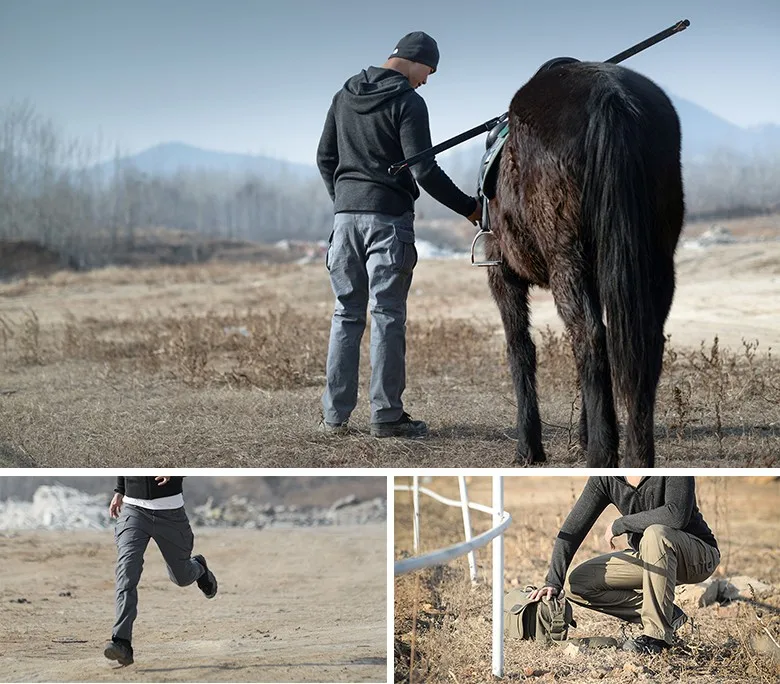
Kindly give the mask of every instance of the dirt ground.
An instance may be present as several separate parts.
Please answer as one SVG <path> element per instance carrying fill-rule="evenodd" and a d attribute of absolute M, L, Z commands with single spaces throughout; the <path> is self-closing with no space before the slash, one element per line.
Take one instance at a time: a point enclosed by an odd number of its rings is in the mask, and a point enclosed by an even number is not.
<path fill-rule="evenodd" d="M 332 298 L 324 265 L 209 264 L 147 269 L 108 268 L 87 273 L 64 272 L 0 284 L 0 466 L 124 466 L 129 453 L 134 466 L 383 467 L 505 467 L 513 465 L 515 400 L 504 352 L 503 328 L 486 284 L 486 272 L 461 259 L 419 262 L 409 300 L 406 409 L 429 424 L 431 438 L 420 442 L 367 438 L 368 335 L 364 335 L 361 392 L 351 423 L 358 432 L 338 441 L 317 432 Z M 678 250 L 677 291 L 666 330 L 670 336 L 656 415 L 657 466 L 773 466 L 780 462 L 780 307 L 780 242 L 767 242 Z M 548 466 L 584 466 L 584 456 L 571 446 L 578 392 L 570 353 L 560 338 L 563 327 L 548 291 L 533 291 L 532 317 L 539 358 L 538 385 Z M 759 227 L 763 239 L 770 223 L 776 236 L 780 231 L 780 217 L 764 217 Z"/>
<path fill-rule="evenodd" d="M 757 644 L 768 645 L 765 627 L 776 641 L 780 641 L 780 527 L 776 513 L 780 505 L 780 482 L 746 477 L 697 477 L 697 503 L 720 546 L 722 557 L 715 576 L 723 579 L 745 574 L 775 587 L 751 599 L 699 608 L 684 606 L 691 620 L 678 631 L 678 641 L 671 651 L 655 656 L 644 657 L 609 648 L 572 657 L 561 653 L 559 648 L 508 639 L 505 649 L 505 680 L 515 682 L 630 682 L 720 684 L 749 681 L 770 684 L 780 677 L 780 656 L 763 653 Z M 491 550 L 489 545 L 476 553 L 480 582 L 472 588 L 465 557 L 445 565 L 395 578 L 395 682 L 409 682 L 411 649 L 414 642 L 413 682 L 488 682 L 491 669 Z M 586 478 L 505 477 L 505 508 L 514 518 L 505 535 L 505 589 L 543 584 L 556 533 L 583 487 Z M 460 511 L 421 495 L 421 553 L 464 540 Z M 577 628 L 570 630 L 569 637 L 609 636 L 621 641 L 639 634 L 638 628 L 574 605 Z M 395 492 L 395 559 L 412 555 L 412 505 L 410 492 Z M 602 538 L 606 525 L 619 515 L 612 505 L 602 515 L 576 555 L 572 566 L 607 551 Z M 469 478 L 470 500 L 491 505 L 491 478 Z M 445 496 L 459 498 L 455 477 L 435 477 L 426 486 Z M 472 524 L 475 534 L 489 528 L 488 516 L 472 511 Z M 411 478 L 397 477 L 396 484 L 408 484 Z"/>
<path fill-rule="evenodd" d="M 114 614 L 113 576 L 116 551 L 111 530 L 96 532 L 21 532 L 0 534 L 2 629 L 0 633 L 0 681 L 130 681 L 373 682 L 386 681 L 386 527 L 380 524 L 355 527 L 258 531 L 195 529 L 195 551 L 205 555 L 219 582 L 219 594 L 209 601 L 194 586 L 179 588 L 169 581 L 162 558 L 152 541 L 149 546 L 139 590 L 139 614 L 134 627 L 135 664 L 123 669 L 103 657 L 103 645 L 110 637 Z"/>

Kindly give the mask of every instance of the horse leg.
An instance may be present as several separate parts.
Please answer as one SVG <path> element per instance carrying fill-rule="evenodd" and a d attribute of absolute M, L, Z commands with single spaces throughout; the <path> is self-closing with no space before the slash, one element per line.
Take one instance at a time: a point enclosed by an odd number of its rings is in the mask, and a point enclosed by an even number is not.
<path fill-rule="evenodd" d="M 587 417 L 587 413 L 584 401 L 583 401 L 580 413 L 578 431 L 579 445 L 583 452 L 587 452 L 588 446 Z"/>
<path fill-rule="evenodd" d="M 575 268 L 571 261 L 556 264 L 550 275 L 550 286 L 557 309 L 571 338 L 581 386 L 583 404 L 580 419 L 580 443 L 586 442 L 588 467 L 616 467 L 618 463 L 618 434 L 606 341 L 606 329 L 602 320 L 599 300 L 594 287 L 585 273 Z"/>
<path fill-rule="evenodd" d="M 507 345 L 507 354 L 516 394 L 517 406 L 517 443 L 515 463 L 525 465 L 546 461 L 541 439 L 541 423 L 539 415 L 536 387 L 536 348 L 529 331 L 529 309 L 528 294 L 529 284 L 504 267 L 489 268 L 488 282 L 493 296 L 498 306 L 504 327 Z"/>

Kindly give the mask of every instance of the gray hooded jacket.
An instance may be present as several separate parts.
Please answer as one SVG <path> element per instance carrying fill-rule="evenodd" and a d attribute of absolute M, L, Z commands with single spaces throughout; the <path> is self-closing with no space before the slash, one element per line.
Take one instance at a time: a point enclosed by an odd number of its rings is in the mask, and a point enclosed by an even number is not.
<path fill-rule="evenodd" d="M 431 147 L 428 113 L 426 104 L 404 75 L 392 69 L 370 67 L 349 79 L 332 100 L 317 151 L 317 164 L 334 204 L 334 212 L 403 214 L 414 209 L 414 201 L 420 196 L 418 184 L 437 200 L 457 213 L 467 217 L 476 209 L 476 200 L 461 191 L 432 158 L 394 176 L 387 173 L 390 165 Z"/>

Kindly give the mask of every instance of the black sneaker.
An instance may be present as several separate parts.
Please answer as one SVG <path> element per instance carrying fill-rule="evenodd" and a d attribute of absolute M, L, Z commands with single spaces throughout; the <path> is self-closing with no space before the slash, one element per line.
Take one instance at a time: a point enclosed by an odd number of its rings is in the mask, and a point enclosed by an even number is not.
<path fill-rule="evenodd" d="M 397 421 L 381 423 L 371 423 L 370 429 L 371 435 L 378 438 L 393 437 L 422 438 L 429 433 L 425 422 L 417 420 L 413 420 L 405 411 Z"/>
<path fill-rule="evenodd" d="M 205 558 L 199 554 L 192 557 L 194 560 L 201 564 L 205 571 L 197 580 L 197 585 L 207 598 L 211 599 L 217 594 L 218 586 L 216 578 L 213 573 L 209 570 Z"/>
<path fill-rule="evenodd" d="M 673 603 L 673 612 L 671 622 L 671 626 L 673 631 L 675 632 L 686 623 L 689 619 L 687 615 L 680 607 Z"/>
<path fill-rule="evenodd" d="M 638 638 L 628 640 L 622 645 L 622 650 L 637 653 L 649 655 L 660 653 L 671 646 L 663 640 L 658 639 L 645 635 L 640 635 Z"/>
<path fill-rule="evenodd" d="M 124 639 L 113 638 L 106 645 L 104 649 L 104 656 L 110 660 L 116 660 L 122 666 L 130 666 L 134 661 L 133 654 L 133 650 L 130 642 Z"/>

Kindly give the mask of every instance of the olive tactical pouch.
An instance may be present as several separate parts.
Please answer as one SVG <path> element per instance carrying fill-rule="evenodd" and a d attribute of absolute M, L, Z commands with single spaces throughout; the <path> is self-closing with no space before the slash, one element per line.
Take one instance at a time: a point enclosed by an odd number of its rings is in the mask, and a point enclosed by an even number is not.
<path fill-rule="evenodd" d="M 567 639 L 569 626 L 576 627 L 570 602 L 565 598 L 553 597 L 548 600 L 537 599 L 533 601 L 529 600 L 528 595 L 537 588 L 529 586 L 522 590 L 514 590 L 507 593 L 504 598 L 504 635 L 509 637 L 547 642 L 561 642 Z"/>

